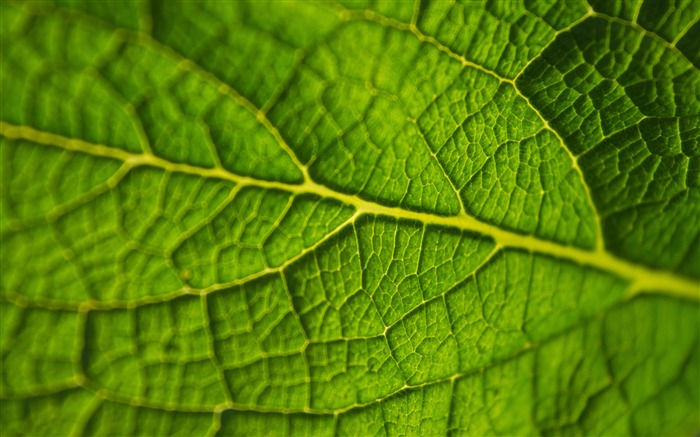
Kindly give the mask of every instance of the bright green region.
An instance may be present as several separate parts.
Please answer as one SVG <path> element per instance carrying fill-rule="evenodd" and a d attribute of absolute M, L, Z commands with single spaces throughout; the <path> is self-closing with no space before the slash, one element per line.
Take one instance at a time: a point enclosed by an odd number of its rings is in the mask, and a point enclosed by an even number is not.
<path fill-rule="evenodd" d="M 360 12 L 371 11 L 375 11 L 384 16 L 392 18 L 400 22 L 410 22 L 416 6 L 413 2 L 390 2 L 379 0 L 341 0 L 337 2 L 347 9 Z"/>
<path fill-rule="evenodd" d="M 337 24 L 337 17 L 320 3 L 278 3 L 266 1 L 223 3 L 214 1 L 203 4 L 179 4 L 168 2 L 158 2 L 153 5 L 153 33 L 155 38 L 203 67 L 224 82 L 235 85 L 237 90 L 259 107 L 270 106 L 284 89 L 284 84 L 293 73 L 298 59 L 309 48 L 334 29 Z M 294 15 L 294 20 L 289 20 L 290 13 Z M 183 28 L 189 29 L 187 33 L 181 32 Z"/>
<path fill-rule="evenodd" d="M 111 32 L 103 31 L 92 24 L 77 26 L 63 26 L 63 22 L 52 17 L 41 16 L 31 17 L 17 6 L 4 2 L 2 31 L 3 54 L 0 66 L 3 72 L 0 82 L 3 98 L 0 104 L 4 121 L 32 126 L 47 131 L 121 148 L 133 152 L 140 152 L 142 140 L 131 116 L 125 106 L 124 100 L 100 71 L 103 62 L 110 57 L 117 48 Z"/>
<path fill-rule="evenodd" d="M 2 169 L 2 218 L 3 230 L 20 227 L 25 223 L 41 222 L 45 216 L 55 214 L 66 204 L 74 202 L 76 198 L 84 197 L 91 191 L 96 189 L 113 177 L 120 165 L 119 161 L 106 159 L 96 160 L 88 156 L 61 151 L 60 149 L 46 149 L 29 142 L 17 142 L 3 138 L 0 141 L 2 162 L 22 164 Z M 36 173 L 43 175 L 42 180 L 36 181 Z"/>
<path fill-rule="evenodd" d="M 149 2 L 144 0 L 111 0 L 108 4 L 100 5 L 93 2 L 89 2 L 78 0 L 47 0 L 47 3 L 51 3 L 66 9 L 75 11 L 87 17 L 98 19 L 126 29 L 146 31 L 152 24 L 152 20 L 149 16 Z"/>
<path fill-rule="evenodd" d="M 44 130 L 96 143 L 119 147 L 135 153 L 149 151 L 170 161 L 204 167 L 221 166 L 237 174 L 297 183 L 302 177 L 287 152 L 280 148 L 273 134 L 260 125 L 242 97 L 234 96 L 220 81 L 203 70 L 190 59 L 176 54 L 141 34 L 122 31 L 95 20 L 82 19 L 80 26 L 60 27 L 72 16 L 64 11 L 34 17 L 28 4 L 20 13 L 10 5 L 2 7 L 14 18 L 2 31 L 13 41 L 2 61 L 2 91 L 10 99 L 3 99 L 2 109 L 5 121 L 32 126 Z M 51 43 L 42 39 L 40 35 L 50 35 Z"/>
<path fill-rule="evenodd" d="M 330 340 L 350 337 L 371 336 L 380 334 L 384 329 L 384 324 L 372 297 L 363 289 L 362 271 L 355 228 L 345 228 L 315 251 L 311 252 L 285 270 L 285 277 L 296 309 L 305 331 L 311 340 Z"/>
<path fill-rule="evenodd" d="M 131 435 L 140 434 L 154 436 L 180 436 L 185 437 L 195 435 L 203 435 L 214 428 L 210 414 L 165 411 L 147 408 L 136 408 L 120 403 L 105 401 L 100 403 L 84 426 L 83 434 L 90 436 L 113 435 Z"/>
<path fill-rule="evenodd" d="M 385 326 L 393 325 L 414 308 L 431 298 L 444 293 L 470 274 L 487 256 L 494 245 L 487 239 L 480 241 L 467 234 L 459 234 L 427 226 L 423 226 L 415 222 L 405 222 L 379 217 L 367 217 L 358 222 L 357 238 L 362 272 L 363 289 L 369 295 Z M 442 268 L 439 277 L 435 267 Z"/>
<path fill-rule="evenodd" d="M 297 318 L 289 301 L 289 292 L 280 274 L 274 274 L 249 283 L 208 296 L 209 323 L 212 333 L 214 350 L 223 368 L 234 368 L 244 366 L 272 355 L 282 355 L 299 351 L 305 341 L 305 333 Z"/>
<path fill-rule="evenodd" d="M 199 68 L 191 60 L 165 52 L 155 41 L 147 40 L 143 41 L 125 42 L 118 55 L 103 68 L 105 77 L 111 82 L 135 109 L 138 122 L 154 153 L 172 161 L 204 167 L 221 166 L 237 174 L 254 176 L 266 179 L 296 182 L 300 180 L 301 174 L 284 151 L 280 149 L 271 133 L 258 123 L 256 114 L 250 112 L 241 99 L 235 97 L 216 79 L 203 72 L 197 72 Z M 192 99 L 193 94 L 199 98 Z"/>
<path fill-rule="evenodd" d="M 694 0 L 392 1 L 377 0 L 193 2 L 8 1 L 0 3 L 0 434 L 9 436 L 140 435 L 147 436 L 524 435 L 559 436 L 694 435 L 700 431 L 700 3 Z"/>
<path fill-rule="evenodd" d="M 254 412 L 234 411 L 222 414 L 219 435 L 243 437 L 268 434 L 272 430 L 281 435 L 309 436 L 308 437 L 327 435 L 333 435 L 334 423 L 332 416 L 310 416 L 299 414 L 285 414 L 273 415 Z"/>
<path fill-rule="evenodd" d="M 418 27 L 426 34 L 434 37 L 454 52 L 504 77 L 513 78 L 552 41 L 559 30 L 570 25 L 579 19 L 586 13 L 587 6 L 584 0 L 527 2 L 519 1 L 480 1 L 449 2 L 433 0 L 420 3 L 424 13 L 419 16 Z"/>
<path fill-rule="evenodd" d="M 36 308 L 21 308 L 16 306 L 3 304 L 0 314 L 2 320 L 0 342 L 0 349 L 2 356 L 2 369 L 1 382 L 2 392 L 8 394 L 18 394 L 29 393 L 47 387 L 67 385 L 72 382 L 75 367 L 73 363 L 79 350 L 76 343 L 79 321 L 77 313 L 71 312 L 52 311 Z"/>
<path fill-rule="evenodd" d="M 226 372 L 225 377 L 233 393 L 233 400 L 245 406 L 261 406 L 273 408 L 289 408 L 300 410 L 308 406 L 310 402 L 309 373 L 309 368 L 303 352 L 294 354 L 274 356 L 251 364 L 245 367 Z"/>
<path fill-rule="evenodd" d="M 88 316 L 85 329 L 90 333 L 85 340 L 82 363 L 87 378 L 102 387 L 120 396 L 145 400 L 149 403 L 165 406 L 186 405 L 192 407 L 212 406 L 224 402 L 225 394 L 223 384 L 219 377 L 209 342 L 205 320 L 199 298 L 186 296 L 172 301 L 144 306 L 134 310 L 98 312 Z"/>
<path fill-rule="evenodd" d="M 387 340 L 407 382 L 412 385 L 428 382 L 437 379 L 448 377 L 456 372 L 459 366 L 457 348 L 457 341 L 452 333 L 447 309 L 443 300 L 438 299 L 429 302 L 400 321 L 387 332 Z"/>
<path fill-rule="evenodd" d="M 352 213 L 352 209 L 333 200 L 327 200 L 308 195 L 294 196 L 282 191 L 245 187 L 239 192 L 215 216 L 208 220 L 176 248 L 171 259 L 174 265 L 189 278 L 188 283 L 197 288 L 204 288 L 222 283 L 229 283 L 272 268 L 276 268 L 300 255 L 306 250 L 324 240 L 330 232 L 336 230 Z"/>
<path fill-rule="evenodd" d="M 32 398 L 29 402 L 11 401 L 4 402 L 1 412 L 3 427 L 3 435 L 11 436 L 34 435 L 83 435 L 90 436 L 113 435 L 129 435 L 140 434 L 152 436 L 181 436 L 204 435 L 214 425 L 210 414 L 176 412 L 136 407 L 103 400 L 82 390 L 71 390 L 60 396 L 41 396 Z M 37 414 L 46 418 L 46 422 L 36 420 Z"/>
<path fill-rule="evenodd" d="M 385 397 L 401 388 L 405 380 L 393 355 L 391 346 L 384 337 L 375 337 L 371 338 L 360 338 L 346 341 L 341 340 L 324 343 L 314 343 L 308 347 L 306 353 L 309 364 L 309 370 L 311 382 L 311 407 L 327 409 L 341 408 L 361 403 L 367 403 Z"/>
<path fill-rule="evenodd" d="M 37 395 L 25 398 L 11 399 L 3 397 L 0 415 L 4 435 L 15 437 L 39 435 L 78 435 L 85 434 L 84 425 L 90 414 L 98 403 L 98 399 L 90 393 L 81 389 L 64 390 L 60 395 L 53 394 Z M 113 417 L 110 423 L 114 426 L 117 422 Z M 36 420 L 37 416 L 44 419 Z"/>
<path fill-rule="evenodd" d="M 666 434 L 666 429 L 658 426 L 662 422 L 683 434 L 698 428 L 700 421 L 692 412 L 665 407 L 698 399 L 698 352 L 696 347 L 698 327 L 697 309 L 669 299 L 652 297 L 636 299 L 608 312 L 602 317 L 594 317 L 522 352 L 481 370 L 456 377 L 453 382 L 446 381 L 408 390 L 362 409 L 340 413 L 334 429 L 329 415 L 314 418 L 316 427 L 313 434 L 299 430 L 298 435 L 403 435 L 407 434 L 496 435 L 655 435 Z M 223 417 L 240 426 L 263 433 L 265 420 L 278 424 L 276 429 L 288 429 L 292 423 L 304 423 L 303 416 L 233 412 Z M 637 346 L 640 337 L 627 335 L 641 324 L 647 348 Z M 680 344 L 667 338 L 685 330 L 695 333 Z M 649 324 L 644 320 L 651 318 L 656 324 Z"/>
<path fill-rule="evenodd" d="M 617 278 L 556 259 L 519 252 L 504 251 L 497 254 L 473 277 L 445 296 L 453 333 L 458 345 L 460 371 L 470 371 L 509 356 L 559 332 L 564 332 L 619 300 L 625 289 L 625 284 Z M 512 290 L 524 290 L 513 295 Z"/>
<path fill-rule="evenodd" d="M 116 179 L 117 186 L 113 189 L 108 178 L 115 176 L 116 164 L 110 160 L 85 159 L 83 154 L 63 152 L 44 164 L 54 166 L 47 174 L 55 173 L 57 182 L 33 185 L 34 193 L 15 201 L 7 209 L 12 231 L 3 243 L 3 262 L 9 269 L 2 276 L 3 286 L 9 291 L 25 290 L 25 295 L 71 301 L 79 301 L 89 297 L 97 300 L 128 299 L 159 295 L 181 289 L 190 272 L 177 269 L 172 262 L 172 253 L 230 200 L 232 184 L 222 181 L 208 180 L 146 167 L 138 167 Z M 9 204 L 18 189 L 15 184 L 24 182 L 22 173 L 13 171 L 3 197 Z M 86 176 L 63 179 L 60 175 L 73 168 L 86 169 L 77 173 Z M 43 206 L 35 211 L 43 216 L 24 218 L 31 205 Z M 15 148 L 22 154 L 39 150 L 35 144 Z M 3 151 L 11 152 L 15 146 L 3 145 Z M 42 257 L 43 263 L 31 263 L 37 257 Z M 70 189 L 62 189 L 65 183 Z"/>
<path fill-rule="evenodd" d="M 455 385 L 453 408 L 473 413 L 460 416 L 453 424 L 455 430 L 466 435 L 529 435 L 533 434 L 558 435 L 668 435 L 668 429 L 677 429 L 679 435 L 692 433 L 700 424 L 695 412 L 681 411 L 671 406 L 696 401 L 700 395 L 698 388 L 697 343 L 698 324 L 697 309 L 667 299 L 641 298 L 610 311 L 603 319 L 595 318 L 572 330 L 566 331 L 544 344 L 482 372 L 458 380 Z M 680 344 L 667 341 L 663 337 L 689 331 L 693 334 Z M 638 346 L 639 338 L 629 332 L 640 332 L 649 348 Z M 636 331 L 640 323 L 646 327 L 641 331 Z M 616 366 L 617 361 L 628 366 Z M 647 323 L 650 318 L 657 324 Z"/>
<path fill-rule="evenodd" d="M 290 81 L 278 104 L 273 107 L 270 118 L 280 126 L 280 132 L 291 141 L 292 146 L 302 162 L 309 164 L 312 177 L 333 188 L 392 205 L 400 205 L 409 209 L 428 210 L 444 215 L 456 213 L 459 209 L 458 197 L 414 121 L 419 105 L 426 100 L 427 89 L 415 97 L 415 83 L 405 78 L 413 76 L 411 69 L 424 48 L 408 34 L 366 22 L 351 22 L 332 35 L 329 40 L 305 57 L 304 63 Z M 354 53 L 354 58 L 346 58 L 343 53 Z M 431 49 L 429 55 L 435 55 L 435 49 Z"/>

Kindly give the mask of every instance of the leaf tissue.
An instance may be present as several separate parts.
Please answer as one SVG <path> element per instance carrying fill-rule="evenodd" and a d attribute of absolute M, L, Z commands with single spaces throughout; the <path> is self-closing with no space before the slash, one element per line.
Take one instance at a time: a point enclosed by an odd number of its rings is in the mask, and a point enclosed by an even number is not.
<path fill-rule="evenodd" d="M 700 6 L 699 0 L 645 0 L 185 1 L 3 1 L 0 5 L 1 276 L 0 280 L 1 436 L 141 435 L 146 436 L 328 436 L 332 435 L 689 436 L 700 431 Z"/>

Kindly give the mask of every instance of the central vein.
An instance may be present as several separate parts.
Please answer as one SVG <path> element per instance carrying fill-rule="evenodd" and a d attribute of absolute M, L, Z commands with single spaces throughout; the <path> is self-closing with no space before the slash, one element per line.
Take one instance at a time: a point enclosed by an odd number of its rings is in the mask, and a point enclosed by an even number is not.
<path fill-rule="evenodd" d="M 488 236 L 494 239 L 499 247 L 519 248 L 566 259 L 613 273 L 630 281 L 630 294 L 649 292 L 669 294 L 696 300 L 700 298 L 700 283 L 664 270 L 657 270 L 621 259 L 599 248 L 591 251 L 509 231 L 479 220 L 463 212 L 454 216 L 442 216 L 383 205 L 353 195 L 338 192 L 310 180 L 298 185 L 256 179 L 232 173 L 222 167 L 204 168 L 186 164 L 174 163 L 150 154 L 136 154 L 115 148 L 70 138 L 24 126 L 17 126 L 0 120 L 0 135 L 10 139 L 18 139 L 99 157 L 116 159 L 131 167 L 150 166 L 173 172 L 184 173 L 204 177 L 231 181 L 242 186 L 254 186 L 270 189 L 278 189 L 297 194 L 310 193 L 325 198 L 332 198 L 356 208 L 358 214 L 373 214 L 418 221 L 422 223 L 457 228 Z"/>

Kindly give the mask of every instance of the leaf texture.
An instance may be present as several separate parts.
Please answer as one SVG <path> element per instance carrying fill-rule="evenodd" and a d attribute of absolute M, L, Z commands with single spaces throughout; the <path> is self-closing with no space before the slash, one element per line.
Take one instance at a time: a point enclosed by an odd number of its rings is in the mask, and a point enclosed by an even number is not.
<path fill-rule="evenodd" d="M 647 0 L 238 2 L 78 1 L 2 2 L 1 153 L 1 422 L 4 435 L 693 435 L 700 427 L 700 2 Z"/>

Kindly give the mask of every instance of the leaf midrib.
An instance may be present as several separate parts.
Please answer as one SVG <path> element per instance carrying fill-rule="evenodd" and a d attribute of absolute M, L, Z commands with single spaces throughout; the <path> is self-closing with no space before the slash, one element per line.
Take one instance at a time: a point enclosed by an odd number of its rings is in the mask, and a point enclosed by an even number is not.
<path fill-rule="evenodd" d="M 498 248 L 517 248 L 565 259 L 612 273 L 630 282 L 628 293 L 632 295 L 645 292 L 665 294 L 696 300 L 700 299 L 700 282 L 669 271 L 656 269 L 619 258 L 600 248 L 588 250 L 506 230 L 463 213 L 452 216 L 443 216 L 379 204 L 356 195 L 338 192 L 310 180 L 297 184 L 263 180 L 235 174 L 221 167 L 205 168 L 187 164 L 175 163 L 150 154 L 140 154 L 38 130 L 28 126 L 18 126 L 0 120 L 0 135 L 9 139 L 30 141 L 35 143 L 104 158 L 111 158 L 122 162 L 131 169 L 142 166 L 153 167 L 168 171 L 233 182 L 242 187 L 255 187 L 280 190 L 295 194 L 314 194 L 323 198 L 333 199 L 356 208 L 355 217 L 363 214 L 382 215 L 400 219 L 412 220 L 427 224 L 456 228 L 493 238 Z"/>

